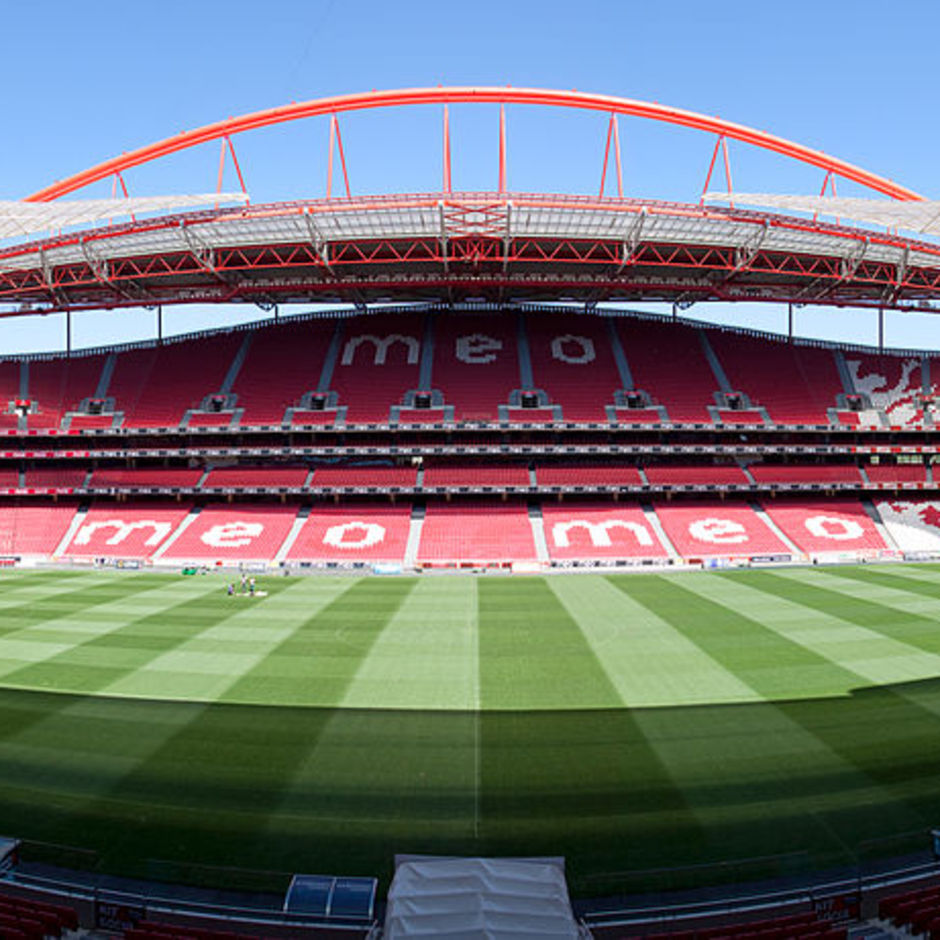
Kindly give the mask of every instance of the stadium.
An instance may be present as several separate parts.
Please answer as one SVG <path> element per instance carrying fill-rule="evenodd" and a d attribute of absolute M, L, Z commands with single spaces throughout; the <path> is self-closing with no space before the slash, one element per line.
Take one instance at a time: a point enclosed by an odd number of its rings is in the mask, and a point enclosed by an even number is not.
<path fill-rule="evenodd" d="M 255 322 L 152 341 L 0 359 L 0 832 L 9 837 L 0 887 L 0 930 L 13 939 L 94 928 L 126 937 L 465 935 L 492 916 L 494 936 L 886 937 L 940 932 L 934 828 L 940 825 L 940 481 L 935 480 L 936 355 L 718 326 L 683 315 L 692 303 L 748 301 L 801 309 L 819 304 L 875 311 L 931 311 L 940 300 L 939 207 L 899 184 L 818 150 L 733 122 L 630 98 L 530 88 L 432 87 L 324 98 L 233 117 L 126 152 L 0 208 L 0 303 L 11 317 L 64 316 L 95 311 L 194 304 L 255 304 L 265 315 Z M 506 110 L 522 105 L 602 114 L 607 128 L 598 196 L 511 192 L 506 181 Z M 354 197 L 341 138 L 344 114 L 428 105 L 441 110 L 441 187 L 428 192 Z M 263 205 L 250 201 L 235 147 L 242 133 L 314 117 L 330 123 L 327 197 Z M 700 200 L 680 204 L 624 195 L 618 121 L 622 116 L 664 123 L 715 140 Z M 473 103 L 499 106 L 497 188 L 486 193 L 452 188 L 448 108 Z M 193 197 L 129 196 L 123 174 L 207 142 L 220 147 L 217 192 Z M 734 193 L 728 140 L 802 163 L 820 174 L 823 196 Z M 84 187 L 114 180 L 113 199 L 80 199 Z M 867 189 L 871 198 L 836 196 L 836 180 Z M 236 170 L 240 192 L 222 192 L 223 166 Z"/>

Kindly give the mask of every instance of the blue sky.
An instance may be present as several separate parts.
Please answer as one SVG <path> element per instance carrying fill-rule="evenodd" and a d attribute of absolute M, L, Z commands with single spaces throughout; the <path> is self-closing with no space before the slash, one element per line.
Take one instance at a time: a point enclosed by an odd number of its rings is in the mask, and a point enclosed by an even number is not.
<path fill-rule="evenodd" d="M 340 2 L 329 0 L 246 2 L 133 2 L 34 0 L 32 4 L 3 4 L 6 131 L 0 153 L 0 198 L 14 199 L 117 153 L 223 117 L 301 99 L 367 89 L 440 84 L 509 84 L 581 89 L 656 101 L 726 117 L 808 144 L 885 175 L 938 199 L 934 44 L 940 22 L 940 3 L 900 0 L 887 8 L 880 2 L 699 3 L 597 2 L 572 3 L 476 0 L 473 4 Z M 353 192 L 426 191 L 440 188 L 440 109 L 430 108 L 343 115 L 341 125 Z M 597 192 L 606 126 L 604 116 L 511 107 L 508 116 L 509 188 L 519 190 Z M 253 201 L 322 196 L 325 187 L 328 122 L 317 119 L 244 135 L 234 141 Z M 704 135 L 633 120 L 621 122 L 626 194 L 682 200 L 697 200 L 714 140 Z M 454 186 L 467 189 L 495 187 L 497 120 L 495 108 L 468 106 L 451 110 Z M 214 144 L 126 174 L 132 195 L 213 190 L 219 151 Z M 734 188 L 744 191 L 819 192 L 820 172 L 732 144 Z M 74 317 L 75 345 L 97 345 L 151 335 L 153 314 L 125 311 Z M 873 314 L 806 309 L 796 315 L 799 333 L 875 342 Z M 61 347 L 64 331 L 60 316 L 0 322 L 0 351 L 13 352 Z M 888 317 L 887 340 L 893 345 L 940 347 L 940 318 L 906 315 Z M 722 309 L 698 304 L 689 315 L 779 330 L 786 314 L 774 307 Z M 258 311 L 181 308 L 165 314 L 169 332 L 256 317 Z M 111 195 L 109 182 L 83 191 L 86 196 Z M 237 186 L 230 167 L 225 188 Z"/>

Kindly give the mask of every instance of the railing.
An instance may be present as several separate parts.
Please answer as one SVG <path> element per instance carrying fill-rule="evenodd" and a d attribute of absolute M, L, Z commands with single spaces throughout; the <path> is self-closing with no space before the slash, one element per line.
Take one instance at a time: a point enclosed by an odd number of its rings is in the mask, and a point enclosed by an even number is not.
<path fill-rule="evenodd" d="M 320 926 L 364 933 L 372 926 L 373 920 L 336 917 L 327 918 L 282 910 L 283 899 L 293 873 L 272 870 L 206 865 L 177 860 L 146 859 L 132 875 L 144 879 L 136 882 L 128 880 L 126 888 L 103 887 L 96 884 L 89 873 L 102 873 L 102 859 L 98 852 L 77 847 L 24 839 L 18 849 L 21 868 L 13 867 L 0 875 L 1 881 L 75 904 L 83 903 L 96 909 L 100 903 L 133 907 L 146 911 L 147 918 L 165 915 L 211 918 L 219 929 L 234 923 L 261 927 L 297 929 L 295 936 L 303 936 L 303 930 Z M 181 898 L 174 888 L 175 884 L 187 888 L 202 887 L 246 894 L 245 903 L 220 904 Z M 30 871 L 30 865 L 49 866 L 46 872 Z"/>
<path fill-rule="evenodd" d="M 802 851 L 742 859 L 728 862 L 615 873 L 585 879 L 588 889 L 613 893 L 607 904 L 585 903 L 584 919 L 590 926 L 659 925 L 659 929 L 682 929 L 683 921 L 750 911 L 759 912 L 840 895 L 869 893 L 940 874 L 940 862 L 928 851 L 929 831 L 915 830 L 876 840 L 866 840 L 837 854 L 820 859 Z M 671 896 L 671 892 L 692 890 L 693 896 Z"/>

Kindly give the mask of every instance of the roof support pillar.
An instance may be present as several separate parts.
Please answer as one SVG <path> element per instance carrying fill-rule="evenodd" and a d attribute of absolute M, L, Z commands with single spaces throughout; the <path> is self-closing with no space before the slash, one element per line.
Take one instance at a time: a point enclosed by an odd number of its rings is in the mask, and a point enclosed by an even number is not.
<path fill-rule="evenodd" d="M 351 199 L 351 194 L 344 152 L 337 116 L 333 113 L 330 118 L 329 149 L 328 162 L 327 191 L 326 195 L 328 199 L 332 197 L 333 163 L 334 155 L 334 148 L 338 150 L 344 181 L 346 197 Z"/>
<path fill-rule="evenodd" d="M 230 136 L 225 134 L 225 140 L 227 144 L 242 192 L 247 196 L 248 195 L 240 165 Z"/>
<path fill-rule="evenodd" d="M 501 104 L 499 115 L 499 165 L 498 190 L 499 194 L 506 194 L 506 135 L 505 112 L 505 105 Z"/>
<path fill-rule="evenodd" d="M 623 198 L 623 185 L 621 153 L 617 118 L 615 114 L 611 113 L 608 127 L 599 193 L 599 197 L 603 199 L 612 140 L 614 145 L 615 160 L 617 176 L 618 198 Z"/>
<path fill-rule="evenodd" d="M 451 167 L 451 156 L 448 106 L 445 103 L 443 111 L 443 192 L 447 194 L 452 194 Z"/>
<path fill-rule="evenodd" d="M 718 135 L 709 165 L 699 202 L 700 205 L 704 206 L 705 198 L 714 169 L 719 150 L 724 139 L 722 135 Z"/>
<path fill-rule="evenodd" d="M 729 195 L 733 194 L 733 188 L 730 165 L 730 161 L 727 140 L 723 135 L 721 139 L 722 144 L 724 165 L 727 187 Z M 734 204 L 733 199 L 729 199 L 729 206 L 734 209 Z"/>

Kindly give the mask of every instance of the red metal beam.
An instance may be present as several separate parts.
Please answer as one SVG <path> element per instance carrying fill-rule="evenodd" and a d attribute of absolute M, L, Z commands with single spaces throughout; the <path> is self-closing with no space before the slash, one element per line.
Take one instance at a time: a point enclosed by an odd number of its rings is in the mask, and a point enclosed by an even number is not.
<path fill-rule="evenodd" d="M 450 142 L 449 119 L 448 108 L 445 104 L 443 112 L 443 192 L 447 194 L 452 194 L 451 167 Z"/>
<path fill-rule="evenodd" d="M 825 153 L 765 132 L 719 118 L 651 102 L 583 92 L 527 88 L 485 87 L 447 87 L 374 91 L 299 102 L 234 117 L 173 136 L 110 159 L 43 188 L 27 197 L 27 201 L 48 201 L 70 193 L 113 174 L 224 136 L 305 118 L 351 111 L 423 104 L 474 103 L 523 104 L 591 110 L 643 118 L 712 133 L 765 149 L 833 173 L 890 197 L 905 200 L 923 198 L 914 191 L 879 175 Z"/>
<path fill-rule="evenodd" d="M 226 135 L 225 137 L 228 147 L 242 192 L 247 196 L 248 194 L 238 159 L 230 136 Z"/>
<path fill-rule="evenodd" d="M 613 134 L 615 115 L 611 113 L 608 125 L 600 185 L 599 190 L 598 197 L 603 198 L 605 189 L 607 169 L 608 168 L 610 148 Z"/>
<path fill-rule="evenodd" d="M 613 125 L 615 157 L 617 175 L 618 193 L 618 198 L 623 199 L 624 195 L 623 186 L 623 176 L 622 169 L 621 148 L 619 134 L 619 125 L 616 115 L 612 115 Z"/>
<path fill-rule="evenodd" d="M 716 141 L 715 145 L 699 201 L 699 205 L 704 206 L 705 199 L 714 169 L 720 147 L 724 139 L 723 136 L 719 136 Z"/>
<path fill-rule="evenodd" d="M 119 182 L 125 199 L 129 199 L 129 192 L 122 174 L 119 170 L 116 175 L 116 177 Z M 136 223 L 136 217 L 132 212 L 130 215 L 132 222 Z"/>
<path fill-rule="evenodd" d="M 222 139 L 220 147 L 220 152 L 218 165 L 216 193 L 221 194 L 223 182 L 224 169 L 226 146 L 226 140 Z M 219 209 L 219 203 L 216 201 L 214 208 Z"/>
<path fill-rule="evenodd" d="M 771 299 L 778 289 L 796 291 L 816 282 L 868 289 L 870 301 L 880 296 L 885 288 L 936 292 L 940 287 L 940 270 L 911 267 L 898 284 L 896 266 L 887 262 L 864 262 L 846 279 L 841 257 L 759 251 L 742 267 L 732 246 L 639 244 L 624 267 L 619 242 L 595 239 L 515 239 L 509 242 L 480 235 L 450 240 L 445 249 L 437 238 L 335 243 L 329 264 L 334 271 L 346 269 L 349 282 L 368 285 L 375 276 L 360 269 L 397 268 L 407 275 L 409 267 L 417 266 L 420 280 L 427 278 L 436 283 L 439 278 L 423 269 L 428 263 L 479 264 L 492 263 L 497 269 L 479 273 L 491 279 L 506 261 L 519 265 L 536 265 L 551 280 L 574 287 L 596 277 L 591 268 L 672 270 L 676 283 L 690 280 L 693 272 L 729 272 L 769 278 L 765 295 L 753 299 Z M 0 272 L 0 298 L 12 295 L 22 299 L 46 297 L 50 290 L 119 289 L 122 283 L 157 291 L 167 279 L 186 277 L 188 285 L 169 288 L 184 293 L 194 288 L 205 290 L 208 284 L 190 280 L 219 272 L 236 274 L 240 272 L 322 270 L 326 267 L 320 254 L 307 243 L 230 248 L 217 250 L 212 272 L 208 272 L 200 260 L 187 252 L 110 260 L 106 281 L 85 261 L 55 267 L 47 280 L 39 269 Z M 229 282 L 224 287 L 238 292 L 251 289 L 251 283 Z M 574 264 L 584 267 L 583 273 L 560 272 L 552 267 L 559 264 L 563 271 Z M 738 286 L 763 291 L 763 281 Z M 500 283 L 513 284 L 513 276 L 507 276 Z M 787 283 L 774 283 L 783 276 Z"/>
<path fill-rule="evenodd" d="M 351 194 L 341 134 L 338 119 L 334 118 L 336 133 L 336 138 L 342 171 L 344 180 L 344 184 L 347 198 L 351 200 Z"/>
<path fill-rule="evenodd" d="M 331 115 L 329 125 L 328 159 L 326 191 L 326 199 L 332 198 L 332 184 L 336 129 L 336 119 L 335 115 Z"/>
<path fill-rule="evenodd" d="M 498 183 L 498 193 L 503 196 L 506 192 L 506 129 L 505 106 L 501 104 L 499 114 L 499 160 Z"/>
<path fill-rule="evenodd" d="M 731 174 L 729 153 L 726 136 L 722 141 L 723 157 L 727 188 L 729 195 L 733 193 L 733 186 Z M 733 200 L 729 200 L 729 204 L 730 208 L 734 208 L 734 204 Z"/>

